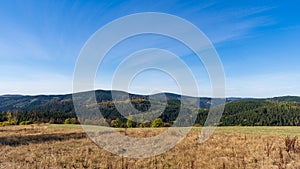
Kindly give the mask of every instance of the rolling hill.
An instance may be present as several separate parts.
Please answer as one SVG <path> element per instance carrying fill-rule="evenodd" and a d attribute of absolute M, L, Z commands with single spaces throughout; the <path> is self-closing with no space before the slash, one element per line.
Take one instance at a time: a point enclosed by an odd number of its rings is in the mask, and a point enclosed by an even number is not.
<path fill-rule="evenodd" d="M 251 98 L 239 98 L 237 97 L 227 98 L 224 112 L 219 125 L 223 125 L 227 126 L 232 125 L 246 125 L 250 126 L 257 125 L 300 125 L 300 97 L 294 96 L 285 96 L 279 97 L 261 99 Z M 33 96 L 11 95 L 6 95 L 0 96 L 0 111 L 1 112 L 0 120 L 5 121 L 8 111 L 14 111 L 13 115 L 17 117 L 19 121 L 44 122 L 63 123 L 65 119 L 76 117 L 71 94 L 64 95 L 43 95 Z M 110 122 L 119 118 L 122 123 L 125 123 L 127 119 L 119 113 L 112 100 L 111 91 L 97 90 L 95 93 L 99 108 L 105 119 Z M 150 112 L 153 116 L 158 113 L 165 123 L 174 123 L 179 112 L 182 100 L 180 95 L 169 93 L 164 93 L 167 99 L 167 105 L 163 111 L 164 112 Z M 200 99 L 199 104 L 200 109 L 197 110 L 192 107 L 187 107 L 184 111 L 191 112 L 198 112 L 196 123 L 203 125 L 206 119 L 211 102 L 211 98 L 202 97 L 194 99 Z M 132 105 L 139 111 L 144 112 L 150 109 L 151 105 L 149 101 L 149 96 L 143 95 L 129 94 Z M 96 119 L 89 123 L 97 124 L 101 123 Z M 126 116 L 132 114 L 136 114 L 128 109 Z M 182 96 L 187 98 L 191 98 L 193 97 Z M 121 106 L 126 107 L 122 102 Z M 120 92 L 123 94 L 128 94 L 124 92 Z"/>

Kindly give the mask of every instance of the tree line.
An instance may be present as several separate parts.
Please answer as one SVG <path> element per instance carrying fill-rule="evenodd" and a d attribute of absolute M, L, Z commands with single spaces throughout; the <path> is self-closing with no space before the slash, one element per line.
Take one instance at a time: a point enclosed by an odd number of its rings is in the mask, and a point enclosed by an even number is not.
<path fill-rule="evenodd" d="M 112 101 L 108 101 L 99 103 L 99 108 L 104 118 L 93 117 L 85 118 L 80 117 L 78 118 L 71 103 L 62 103 L 58 105 L 57 103 L 48 103 L 41 107 L 30 110 L 13 110 L 5 111 L 0 113 L 0 125 L 12 125 L 37 123 L 72 124 L 76 124 L 80 123 L 90 125 L 101 125 L 115 127 L 168 127 L 178 123 L 178 126 L 189 126 L 192 124 L 199 126 L 203 126 L 208 114 L 208 109 L 187 107 L 181 108 L 181 101 L 178 99 L 167 99 L 167 105 L 163 111 L 164 112 L 153 112 L 153 116 L 159 113 L 159 116 L 150 121 L 145 116 L 145 120 L 139 119 L 137 123 L 135 118 L 138 115 L 133 113 L 128 109 L 128 113 L 124 115 L 119 113 Z M 297 102 L 282 102 L 268 101 L 246 100 L 227 103 L 222 117 L 218 125 L 221 126 L 234 126 L 238 125 L 243 126 L 300 126 L 300 104 Z M 148 100 L 139 98 L 132 101 L 133 106 L 142 112 L 148 111 L 151 106 Z M 180 110 L 184 112 L 182 118 L 177 118 Z M 188 121 L 194 117 L 196 118 L 196 122 Z"/>

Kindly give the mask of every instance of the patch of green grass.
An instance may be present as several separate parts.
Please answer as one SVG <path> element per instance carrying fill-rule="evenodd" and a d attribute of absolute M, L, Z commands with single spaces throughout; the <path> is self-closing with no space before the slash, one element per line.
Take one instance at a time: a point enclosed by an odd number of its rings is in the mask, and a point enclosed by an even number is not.
<path fill-rule="evenodd" d="M 51 124 L 46 128 L 53 129 L 73 129 L 82 130 L 82 126 L 77 124 Z"/>
<path fill-rule="evenodd" d="M 294 126 L 253 126 L 242 127 L 244 126 L 229 126 L 227 127 L 217 127 L 216 132 L 220 133 L 239 134 L 245 134 L 264 135 L 283 136 L 288 136 L 286 135 L 293 136 L 300 136 L 300 127 Z"/>
<path fill-rule="evenodd" d="M 89 125 L 72 124 L 71 124 L 52 124 L 47 127 L 50 129 L 62 129 L 77 130 L 98 130 L 102 128 L 103 128 L 103 126 Z"/>
<path fill-rule="evenodd" d="M 229 126 L 227 127 L 217 127 L 215 131 L 217 133 L 238 134 L 245 134 L 264 135 L 285 136 L 299 136 L 300 138 L 300 127 L 294 126 L 253 126 L 255 127 L 249 126 L 246 127 L 242 126 Z M 82 125 L 70 124 L 52 124 L 48 126 L 49 129 L 53 129 L 57 128 L 62 129 L 73 129 L 82 130 L 83 128 L 87 130 L 97 130 L 101 129 L 101 126 L 86 125 L 80 126 Z M 165 129 L 163 128 L 157 128 L 159 129 L 151 128 L 129 128 L 126 130 L 152 130 Z M 194 132 L 200 132 L 202 128 L 203 127 L 193 127 L 191 131 Z M 116 128 L 116 130 L 124 130 L 121 128 Z"/>

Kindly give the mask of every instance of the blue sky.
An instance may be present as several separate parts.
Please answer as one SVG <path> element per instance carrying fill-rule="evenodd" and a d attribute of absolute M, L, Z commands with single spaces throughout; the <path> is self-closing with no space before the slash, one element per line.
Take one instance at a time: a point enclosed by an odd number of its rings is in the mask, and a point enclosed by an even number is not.
<path fill-rule="evenodd" d="M 169 0 L 159 1 L 72 1 L 20 1 L 6 0 L 1 2 L 0 9 L 0 66 L 1 70 L 0 94 L 49 94 L 72 93 L 72 85 L 73 73 L 78 55 L 82 47 L 92 34 L 106 24 L 113 20 L 126 15 L 141 12 L 160 12 L 172 14 L 183 18 L 191 22 L 204 32 L 214 45 L 223 64 L 226 77 L 226 96 L 257 97 L 268 97 L 284 95 L 300 95 L 300 47 L 300 15 L 299 11 L 300 1 L 276 1 L 272 0 L 262 1 L 219 1 L 215 0 L 209 1 L 173 1 Z M 204 96 L 210 96 L 209 79 L 201 63 L 195 63 L 193 57 L 185 47 L 176 41 L 163 37 L 152 35 L 148 35 L 140 37 L 133 37 L 115 46 L 104 60 L 99 69 L 95 82 L 95 88 L 109 89 L 112 75 L 117 65 L 128 55 L 137 50 L 154 47 L 169 50 L 178 55 L 193 71 Z M 173 92 L 177 91 L 174 81 L 161 72 L 149 71 L 136 77 L 133 81 L 129 91 L 141 93 L 148 93 L 156 89 Z"/>

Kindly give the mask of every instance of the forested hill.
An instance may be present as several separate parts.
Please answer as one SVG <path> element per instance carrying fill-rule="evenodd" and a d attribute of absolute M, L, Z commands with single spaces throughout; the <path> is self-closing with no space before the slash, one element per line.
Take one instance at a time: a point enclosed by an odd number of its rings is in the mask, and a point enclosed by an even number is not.
<path fill-rule="evenodd" d="M 300 97 L 296 96 L 285 96 L 281 97 L 277 97 L 266 99 L 273 102 L 300 102 Z"/>
<path fill-rule="evenodd" d="M 300 125 L 300 97 L 294 96 L 285 96 L 283 97 L 278 97 L 261 99 L 249 98 L 227 98 L 224 112 L 219 125 L 246 125 L 250 126 L 255 125 Z M 18 124 L 25 121 L 27 123 L 45 122 L 56 123 L 63 123 L 70 118 L 76 118 L 71 94 L 65 95 L 46 95 L 32 96 L 10 95 L 0 96 L 0 122 L 7 121 L 13 119 L 13 123 Z M 125 126 L 127 119 L 119 114 L 112 100 L 111 91 L 97 90 L 96 92 L 96 96 L 99 108 L 105 119 L 109 124 L 118 120 L 117 127 Z M 166 93 L 167 101 L 167 106 L 159 117 L 167 126 L 172 125 L 175 121 L 180 109 L 181 96 L 176 94 Z M 130 101 L 135 108 L 143 112 L 148 110 L 151 106 L 149 100 L 149 96 L 130 94 Z M 208 107 L 210 106 L 211 98 L 200 98 L 200 109 L 196 110 L 198 113 L 196 123 L 203 126 L 208 113 Z M 103 119 L 98 119 L 78 119 L 82 122 L 89 124 L 98 124 L 103 123 Z M 185 108 L 185 111 L 189 112 L 195 112 L 195 108 Z M 186 124 L 184 116 L 179 123 L 183 125 Z M 146 126 L 148 124 L 140 124 Z M 129 115 L 133 112 L 128 112 Z"/>
<path fill-rule="evenodd" d="M 273 101 L 265 100 L 239 101 L 233 102 L 226 104 L 224 112 L 221 121 L 219 125 L 223 125 L 225 126 L 232 125 L 255 126 L 300 126 L 300 103 L 290 100 L 291 97 L 283 97 L 285 98 L 270 99 Z M 287 99 L 292 102 L 286 102 L 285 99 Z"/>
<path fill-rule="evenodd" d="M 72 96 L 71 94 L 68 94 L 64 95 L 43 95 L 33 96 L 11 95 L 6 95 L 0 96 L 0 112 L 2 111 L 13 110 L 30 110 L 39 109 L 54 110 L 61 109 L 58 107 L 68 107 L 68 109 L 73 108 L 72 101 Z M 96 95 L 96 98 L 98 103 L 100 103 L 104 101 L 111 101 L 112 99 L 111 95 L 111 91 L 103 90 L 97 90 L 95 91 Z M 211 98 L 205 97 L 201 97 L 200 100 L 199 106 L 202 108 L 209 108 L 210 104 Z M 181 97 L 182 96 L 176 94 L 170 93 L 164 93 L 168 100 L 169 99 L 180 99 Z M 142 99 L 146 99 L 150 96 L 131 94 L 129 94 L 131 99 L 136 99 L 140 98 Z M 229 98 L 225 101 L 229 102 L 233 100 L 240 100 L 243 98 Z"/>

